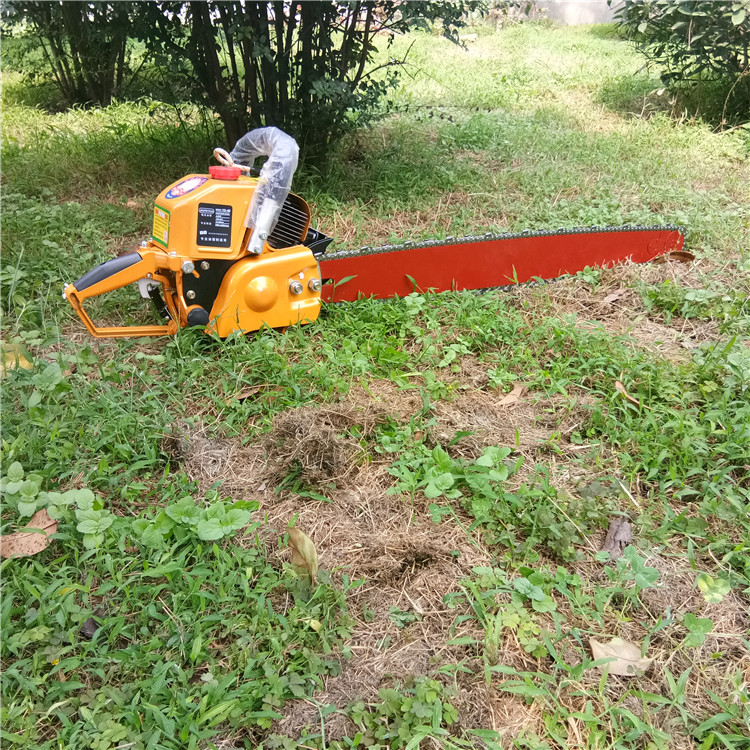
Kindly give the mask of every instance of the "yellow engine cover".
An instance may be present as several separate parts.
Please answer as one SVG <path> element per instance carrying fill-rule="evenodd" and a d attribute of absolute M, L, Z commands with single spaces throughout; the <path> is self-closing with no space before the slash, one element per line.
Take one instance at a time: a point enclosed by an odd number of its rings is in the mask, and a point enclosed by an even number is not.
<path fill-rule="evenodd" d="M 242 176 L 235 180 L 216 179 L 204 174 L 190 174 L 174 183 L 161 192 L 155 200 L 152 235 L 152 242 L 167 252 L 176 252 L 179 256 L 197 259 L 232 259 L 242 257 L 245 253 L 243 242 L 246 233 L 245 220 L 249 204 L 258 181 L 254 178 Z M 289 246 L 303 241 L 309 227 L 310 211 L 306 203 L 297 196 L 292 196 L 298 206 L 295 212 L 297 219 L 295 240 L 289 239 Z"/>
<path fill-rule="evenodd" d="M 309 282 L 320 279 L 318 264 L 309 248 L 301 245 L 274 251 L 265 252 L 259 256 L 249 256 L 234 263 L 226 273 L 210 313 L 211 327 L 222 338 L 236 330 L 249 331 L 257 330 L 264 325 L 274 328 L 313 322 L 319 317 L 321 303 L 321 293 L 312 289 Z M 297 289 L 301 286 L 301 293 L 295 294 L 292 290 L 293 284 Z"/>

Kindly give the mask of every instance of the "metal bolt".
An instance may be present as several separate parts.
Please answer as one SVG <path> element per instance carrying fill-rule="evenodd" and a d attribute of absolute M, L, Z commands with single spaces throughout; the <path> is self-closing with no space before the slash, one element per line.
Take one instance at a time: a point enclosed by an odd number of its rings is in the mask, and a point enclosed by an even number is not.
<path fill-rule="evenodd" d="M 201 262 L 200 266 L 201 270 L 205 271 L 209 270 L 210 266 L 210 263 L 205 260 Z"/>
<path fill-rule="evenodd" d="M 142 249 L 143 248 L 146 248 L 148 243 L 147 242 L 146 240 L 142 240 L 140 245 Z"/>
<path fill-rule="evenodd" d="M 302 293 L 304 289 L 302 284 L 298 281 L 294 281 L 290 283 L 289 288 L 290 292 L 295 295 L 298 295 Z"/>
<path fill-rule="evenodd" d="M 152 278 L 152 274 L 151 273 L 147 273 L 147 278 L 150 278 L 148 279 Z"/>
<path fill-rule="evenodd" d="M 311 291 L 316 293 L 320 291 L 322 287 L 321 279 L 316 278 L 312 278 L 309 282 L 308 286 Z"/>
<path fill-rule="evenodd" d="M 195 269 L 194 263 L 189 260 L 184 260 L 181 265 L 182 272 L 185 274 L 192 274 Z"/>
<path fill-rule="evenodd" d="M 193 290 L 187 290 L 186 295 L 187 299 L 191 300 L 195 299 L 197 293 Z"/>
<path fill-rule="evenodd" d="M 175 257 L 177 256 L 177 252 L 175 251 L 171 251 L 169 254 L 170 257 Z"/>
<path fill-rule="evenodd" d="M 268 238 L 268 233 L 264 232 L 260 232 L 262 233 L 259 233 L 259 238 L 264 241 Z"/>

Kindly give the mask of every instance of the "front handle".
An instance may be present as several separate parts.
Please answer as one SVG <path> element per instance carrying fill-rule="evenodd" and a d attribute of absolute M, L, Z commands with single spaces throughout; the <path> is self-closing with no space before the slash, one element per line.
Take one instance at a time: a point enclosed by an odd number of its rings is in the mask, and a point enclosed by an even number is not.
<path fill-rule="evenodd" d="M 162 262 L 158 262 L 162 254 L 149 251 L 142 254 L 135 252 L 111 259 L 97 266 L 73 283 L 66 285 L 63 293 L 90 333 L 96 337 L 156 336 L 174 334 L 177 330 L 178 313 L 169 294 L 164 295 L 172 318 L 166 325 L 127 326 L 97 327 L 83 307 L 84 300 L 121 288 L 142 278 L 150 278 L 168 288 L 169 282 L 167 278 L 158 273 L 160 268 L 168 267 L 168 260 L 165 255 Z"/>

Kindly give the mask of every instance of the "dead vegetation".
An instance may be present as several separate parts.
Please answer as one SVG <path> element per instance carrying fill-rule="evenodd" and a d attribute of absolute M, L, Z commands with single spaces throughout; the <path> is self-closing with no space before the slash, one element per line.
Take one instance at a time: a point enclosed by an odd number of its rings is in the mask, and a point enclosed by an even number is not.
<path fill-rule="evenodd" d="M 569 444 L 570 433 L 581 425 L 588 417 L 591 401 L 584 393 L 578 400 L 561 397 L 546 397 L 540 394 L 528 394 L 517 402 L 509 405 L 503 403 L 507 394 L 490 391 L 471 390 L 459 395 L 454 401 L 437 401 L 431 409 L 436 421 L 432 430 L 435 442 L 445 446 L 452 442 L 459 431 L 472 433 L 455 441 L 449 450 L 462 457 L 476 459 L 485 447 L 492 445 L 502 445 L 512 447 L 518 452 L 532 459 L 545 452 L 545 447 L 552 442 L 564 451 L 567 445 L 573 452 L 578 448 Z"/>
<path fill-rule="evenodd" d="M 691 288 L 703 288 L 705 282 L 700 278 L 700 261 L 689 264 L 673 261 L 664 263 L 643 265 L 621 264 L 609 269 L 603 269 L 595 290 L 577 277 L 565 277 L 541 286 L 526 285 L 516 292 L 525 312 L 531 321 L 540 313 L 558 317 L 573 315 L 577 317 L 576 325 L 585 330 L 601 329 L 614 336 L 618 336 L 631 347 L 665 357 L 677 363 L 685 361 L 690 357 L 690 351 L 704 342 L 715 340 L 719 334 L 716 320 L 705 321 L 675 317 L 667 324 L 664 315 L 657 310 L 647 309 L 636 287 L 638 283 L 652 285 L 671 281 Z"/>

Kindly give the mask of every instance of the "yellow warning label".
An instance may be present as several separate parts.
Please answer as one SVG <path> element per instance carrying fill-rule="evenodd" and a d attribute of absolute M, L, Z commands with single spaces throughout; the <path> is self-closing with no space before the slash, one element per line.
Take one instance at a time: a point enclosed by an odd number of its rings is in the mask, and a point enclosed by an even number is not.
<path fill-rule="evenodd" d="M 167 247 L 169 243 L 169 234 L 170 212 L 155 205 L 154 212 L 152 238 L 157 242 Z"/>

